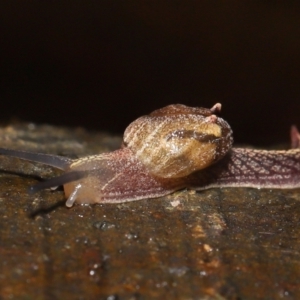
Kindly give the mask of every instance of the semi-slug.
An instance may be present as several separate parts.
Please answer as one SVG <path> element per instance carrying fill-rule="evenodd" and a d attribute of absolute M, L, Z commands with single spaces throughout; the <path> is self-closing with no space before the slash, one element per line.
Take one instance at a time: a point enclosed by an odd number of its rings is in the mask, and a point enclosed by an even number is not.
<path fill-rule="evenodd" d="M 75 201 L 79 203 L 117 203 L 162 196 L 183 188 L 201 190 L 216 187 L 288 188 L 300 188 L 300 135 L 296 127 L 292 127 L 291 133 L 292 149 L 285 151 L 272 151 L 237 148 L 231 148 L 233 142 L 232 131 L 228 123 L 216 115 L 221 111 L 221 104 L 217 103 L 210 109 L 188 107 L 180 104 L 172 105 L 156 110 L 150 114 L 139 118 L 128 126 L 124 134 L 122 148 L 113 152 L 85 157 L 74 160 L 60 156 L 0 148 L 0 154 L 46 164 L 65 171 L 63 175 L 39 183 L 30 189 L 34 192 L 46 188 L 63 185 L 67 199 L 66 206 L 71 207 Z"/>

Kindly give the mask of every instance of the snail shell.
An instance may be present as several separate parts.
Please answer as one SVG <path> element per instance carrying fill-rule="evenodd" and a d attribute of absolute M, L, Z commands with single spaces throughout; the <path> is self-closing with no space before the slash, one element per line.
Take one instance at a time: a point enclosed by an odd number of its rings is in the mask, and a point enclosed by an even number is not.
<path fill-rule="evenodd" d="M 180 104 L 166 106 L 166 107 L 156 110 L 150 114 L 139 118 L 127 127 L 124 134 L 124 146 L 132 150 L 136 157 L 148 170 L 152 175 L 164 178 L 178 178 L 186 176 L 198 170 L 205 168 L 220 159 L 228 152 L 231 147 L 233 142 L 231 129 L 228 123 L 213 113 L 220 111 L 222 105 L 216 104 L 212 109 L 188 107 Z"/>

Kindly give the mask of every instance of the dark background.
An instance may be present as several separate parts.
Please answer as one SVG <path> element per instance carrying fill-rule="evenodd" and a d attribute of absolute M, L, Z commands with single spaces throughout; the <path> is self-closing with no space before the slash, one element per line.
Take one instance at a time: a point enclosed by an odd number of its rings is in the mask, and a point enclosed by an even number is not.
<path fill-rule="evenodd" d="M 14 118 L 32 122 L 85 127 L 89 129 L 122 133 L 128 123 L 139 116 L 171 103 L 181 103 L 192 106 L 210 107 L 216 102 L 223 103 L 223 116 L 232 124 L 237 142 L 265 145 L 289 140 L 289 126 L 294 123 L 300 124 L 300 1 L 128 1 L 1 1 L 0 6 L 0 123 Z"/>

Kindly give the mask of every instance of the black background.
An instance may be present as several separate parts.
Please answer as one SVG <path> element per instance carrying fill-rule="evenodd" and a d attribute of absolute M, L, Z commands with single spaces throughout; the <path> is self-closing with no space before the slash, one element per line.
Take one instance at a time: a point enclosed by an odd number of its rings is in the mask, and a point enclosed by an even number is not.
<path fill-rule="evenodd" d="M 0 6 L 0 123 L 15 118 L 32 122 L 85 127 L 89 129 L 122 133 L 128 123 L 139 116 L 171 103 L 181 103 L 192 106 L 211 107 L 216 101 L 223 104 L 223 117 L 231 123 L 237 142 L 265 145 L 289 140 L 289 126 L 294 123 L 300 124 L 300 1 L 119 1 L 1 1 Z"/>

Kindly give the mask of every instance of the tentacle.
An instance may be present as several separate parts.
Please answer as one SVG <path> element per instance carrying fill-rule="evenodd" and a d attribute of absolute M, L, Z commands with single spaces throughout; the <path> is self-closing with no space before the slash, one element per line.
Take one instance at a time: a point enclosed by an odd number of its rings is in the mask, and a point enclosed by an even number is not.
<path fill-rule="evenodd" d="M 30 187 L 29 190 L 30 193 L 35 193 L 41 190 L 48 188 L 50 188 L 63 185 L 83 178 L 89 175 L 86 171 L 72 171 L 64 174 L 60 176 L 48 179 L 48 180 L 41 182 L 35 185 Z"/>
<path fill-rule="evenodd" d="M 55 155 L 38 153 L 26 151 L 8 149 L 4 148 L 0 148 L 0 154 L 18 158 L 26 160 L 40 163 L 48 165 L 65 171 L 72 162 L 72 159 L 66 157 Z"/>
<path fill-rule="evenodd" d="M 74 203 L 78 197 L 79 193 L 79 189 L 80 190 L 82 186 L 83 185 L 80 184 L 76 185 L 76 186 L 74 190 L 70 195 L 67 200 L 65 205 L 68 207 L 72 207 Z"/>

